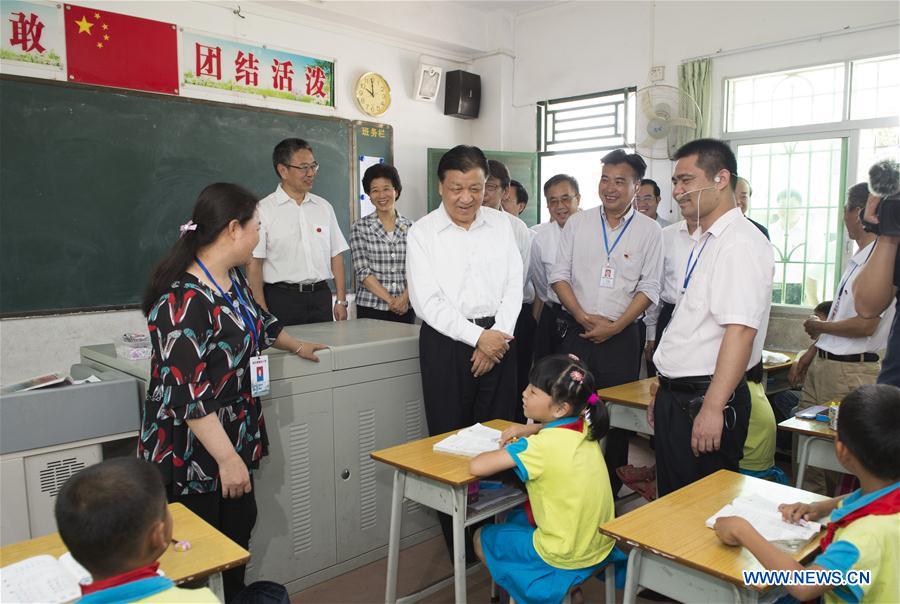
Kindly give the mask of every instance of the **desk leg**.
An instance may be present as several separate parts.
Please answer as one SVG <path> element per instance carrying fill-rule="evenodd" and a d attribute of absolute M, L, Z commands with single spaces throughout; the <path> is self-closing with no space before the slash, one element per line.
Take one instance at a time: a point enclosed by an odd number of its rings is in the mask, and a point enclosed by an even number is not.
<path fill-rule="evenodd" d="M 798 437 L 798 444 L 799 448 L 798 457 L 798 468 L 796 480 L 796 488 L 802 489 L 803 481 L 809 458 L 809 444 L 811 439 L 805 435 L 801 434 Z"/>
<path fill-rule="evenodd" d="M 640 571 L 642 555 L 642 549 L 634 547 L 629 554 L 627 566 L 626 582 L 623 597 L 623 604 L 635 604 L 637 592 L 639 587 Z"/>
<path fill-rule="evenodd" d="M 225 602 L 224 586 L 222 573 L 218 572 L 210 576 L 208 580 L 208 586 L 215 596 L 220 602 Z"/>
<path fill-rule="evenodd" d="M 389 541 L 387 561 L 387 574 L 385 596 L 385 603 L 394 604 L 397 599 L 397 586 L 402 515 L 402 505 L 404 497 L 406 474 L 399 470 L 395 470 L 394 474 L 391 509 L 391 517 L 389 535 Z"/>
<path fill-rule="evenodd" d="M 466 563 L 465 530 L 465 520 L 467 500 L 468 485 L 453 488 L 453 511 L 452 515 L 453 543 L 454 586 L 455 600 L 456 604 L 466 604 L 467 599 L 466 588 Z"/>

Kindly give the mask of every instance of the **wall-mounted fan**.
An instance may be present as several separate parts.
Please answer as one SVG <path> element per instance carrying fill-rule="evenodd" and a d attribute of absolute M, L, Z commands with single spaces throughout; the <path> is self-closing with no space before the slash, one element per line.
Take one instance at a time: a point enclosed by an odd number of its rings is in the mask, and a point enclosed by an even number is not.
<path fill-rule="evenodd" d="M 701 122 L 701 111 L 695 100 L 688 94 L 670 85 L 656 84 L 637 90 L 636 95 L 636 151 L 644 157 L 651 159 L 670 159 L 679 146 L 697 137 L 698 126 Z"/>

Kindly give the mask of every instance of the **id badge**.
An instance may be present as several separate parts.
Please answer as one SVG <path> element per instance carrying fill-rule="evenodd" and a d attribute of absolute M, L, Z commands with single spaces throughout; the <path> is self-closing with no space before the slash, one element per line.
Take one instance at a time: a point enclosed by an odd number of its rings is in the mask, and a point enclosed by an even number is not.
<path fill-rule="evenodd" d="M 251 395 L 255 397 L 263 396 L 268 394 L 270 390 L 270 385 L 269 362 L 268 356 L 260 355 L 250 358 L 251 386 Z"/>
<path fill-rule="evenodd" d="M 615 284 L 615 269 L 609 265 L 605 265 L 602 269 L 600 281 L 600 286 L 606 288 L 613 288 Z"/>

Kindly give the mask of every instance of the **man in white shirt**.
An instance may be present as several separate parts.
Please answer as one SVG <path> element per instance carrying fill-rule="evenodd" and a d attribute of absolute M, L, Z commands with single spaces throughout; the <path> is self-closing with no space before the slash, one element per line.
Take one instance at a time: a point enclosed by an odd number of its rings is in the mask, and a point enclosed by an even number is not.
<path fill-rule="evenodd" d="M 520 218 L 504 210 L 501 204 L 512 196 L 510 172 L 502 162 L 492 159 L 488 160 L 489 168 L 482 205 L 489 208 L 500 211 L 507 217 L 513 230 L 515 241 L 523 264 L 523 302 L 521 311 L 518 317 L 513 335 L 516 343 L 517 392 L 523 392 L 528 384 L 528 377 L 532 362 L 534 335 L 536 323 L 532 313 L 532 307 L 535 296 L 535 290 L 531 282 L 527 277 L 532 241 L 534 234 Z M 526 422 L 522 406 L 516 405 L 515 421 L 522 423 Z"/>
<path fill-rule="evenodd" d="M 656 371 L 652 361 L 660 336 L 665 330 L 670 320 L 681 288 L 685 265 L 696 240 L 697 218 L 694 214 L 663 229 L 662 233 L 664 254 L 661 292 L 659 304 L 652 305 L 645 314 L 644 321 L 647 331 L 644 353 L 647 364 L 648 376 L 656 376 Z"/>
<path fill-rule="evenodd" d="M 411 305 L 423 322 L 420 333 L 419 355 L 426 417 L 430 434 L 435 435 L 493 419 L 513 419 L 516 406 L 521 406 L 521 394 L 517 392 L 515 344 L 511 337 L 522 306 L 523 265 L 510 222 L 504 213 L 481 205 L 489 170 L 487 159 L 478 147 L 460 145 L 446 152 L 438 164 L 440 206 L 415 223 L 409 231 L 407 242 L 407 278 Z M 445 539 L 452 552 L 452 528 L 448 515 L 440 514 Z"/>
<path fill-rule="evenodd" d="M 723 468 L 737 472 L 748 430 L 751 401 L 744 373 L 760 361 L 769 316 L 774 267 L 773 248 L 757 228 L 744 219 L 734 200 L 736 158 L 726 143 L 712 139 L 696 139 L 677 150 L 673 179 L 673 194 L 684 216 L 697 215 L 701 233 L 686 263 L 676 308 L 653 359 L 658 372 L 659 387 L 647 411 L 649 424 L 654 427 L 658 494 L 662 496 Z"/>
<path fill-rule="evenodd" d="M 639 377 L 642 346 L 638 321 L 650 304 L 658 302 L 662 267 L 662 238 L 660 226 L 652 219 L 634 209 L 633 202 L 647 165 L 638 155 L 616 150 L 604 156 L 599 191 L 602 206 L 580 212 L 568 219 L 561 235 L 557 258 L 549 277 L 549 281 L 566 311 L 566 332 L 560 351 L 578 356 L 591 370 L 598 388 L 604 388 L 634 381 Z M 629 432 L 613 429 L 608 434 L 605 455 L 614 495 L 622 484 L 615 470 L 627 463 Z"/>
<path fill-rule="evenodd" d="M 865 231 L 859 215 L 865 207 L 869 192 L 867 183 L 860 183 L 849 188 L 844 209 L 844 223 L 850 239 L 857 243 L 857 251 L 849 260 L 840 280 L 826 321 L 810 318 L 803 323 L 806 331 L 815 341 L 791 369 L 789 376 L 794 385 L 803 385 L 799 406 L 805 408 L 841 399 L 858 386 L 876 383 L 881 367 L 879 354 L 885 347 L 895 312 L 895 305 L 891 304 L 881 315 L 870 319 L 859 316 L 855 308 L 853 285 L 860 271 L 866 264 L 875 248 L 876 234 Z M 837 473 L 809 468 L 802 488 L 831 496 L 837 483 Z"/>
<path fill-rule="evenodd" d="M 528 278 L 535 287 L 535 301 L 533 309 L 537 323 L 534 347 L 534 359 L 538 360 L 558 351 L 567 330 L 567 325 L 559 299 L 549 283 L 548 276 L 555 263 L 562 231 L 568 219 L 577 212 L 581 199 L 577 180 L 568 174 L 556 174 L 546 181 L 543 188 L 550 221 L 536 225 L 533 229 L 535 236 L 532 243 L 531 259 L 528 269 Z"/>
<path fill-rule="evenodd" d="M 524 186 L 521 182 L 511 179 L 509 189 L 509 195 L 501 201 L 503 210 L 515 216 L 519 216 L 526 209 L 529 198 L 528 193 Z"/>
<path fill-rule="evenodd" d="M 663 228 L 669 226 L 672 222 L 661 217 L 658 212 L 658 207 L 661 200 L 661 191 L 657 182 L 651 179 L 643 178 L 641 182 L 640 186 L 636 194 L 634 204 L 636 209 L 643 214 L 654 220 Z"/>
<path fill-rule="evenodd" d="M 260 224 L 258 245 L 253 252 L 254 258 L 247 267 L 248 279 L 256 299 L 285 325 L 293 325 L 347 319 L 347 304 L 342 253 L 349 249 L 338 223 L 333 209 L 327 200 L 311 192 L 319 166 L 308 143 L 300 138 L 288 138 L 277 144 L 273 152 L 273 166 L 281 181 L 274 192 L 260 201 L 258 207 Z M 336 301 L 333 307 L 328 281 L 334 279 Z"/>

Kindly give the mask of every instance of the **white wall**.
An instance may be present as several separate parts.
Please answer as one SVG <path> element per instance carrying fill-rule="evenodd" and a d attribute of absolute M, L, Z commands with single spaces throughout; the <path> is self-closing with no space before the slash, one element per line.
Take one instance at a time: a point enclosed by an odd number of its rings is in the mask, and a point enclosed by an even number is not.
<path fill-rule="evenodd" d="M 647 74 L 651 65 L 665 65 L 665 83 L 677 85 L 677 65 L 685 60 L 719 51 L 728 51 L 835 31 L 894 21 L 893 27 L 860 32 L 768 49 L 745 52 L 713 59 L 712 135 L 722 134 L 723 78 L 858 57 L 898 52 L 900 31 L 895 23 L 900 17 L 900 3 L 851 1 L 835 2 L 679 2 L 574 2 L 518 16 L 515 31 L 515 63 L 513 104 L 517 107 L 513 126 L 503 134 L 509 150 L 535 150 L 534 104 L 538 101 L 648 84 Z M 668 161 L 653 161 L 647 175 L 662 184 L 664 197 L 671 204 L 669 189 L 670 169 Z M 597 183 L 587 183 L 582 186 L 592 189 Z"/>
<path fill-rule="evenodd" d="M 373 10 L 369 3 L 336 4 L 339 11 L 355 11 L 356 15 L 344 15 L 329 22 L 312 15 L 295 11 L 307 7 L 290 5 L 290 10 L 279 10 L 285 3 L 241 3 L 244 20 L 232 14 L 234 3 L 162 2 L 103 2 L 107 10 L 169 22 L 219 35 L 233 36 L 336 59 L 336 111 L 315 111 L 348 119 L 368 119 L 356 106 L 351 89 L 360 74 L 374 70 L 385 76 L 392 88 L 392 107 L 381 120 L 394 126 L 394 159 L 405 184 L 400 210 L 414 219 L 425 214 L 426 147 L 450 147 L 471 138 L 471 122 L 443 116 L 443 91 L 435 104 L 413 101 L 414 74 L 421 56 L 427 56 L 429 62 L 450 69 L 466 68 L 467 64 L 439 59 L 448 56 L 468 58 L 483 53 L 494 41 L 496 29 L 482 19 L 482 13 L 461 7 L 453 12 L 446 5 L 430 6 L 426 3 L 391 3 L 390 10 Z M 0 321 L 0 382 L 9 383 L 47 371 L 65 371 L 78 360 L 78 346 L 113 341 L 124 332 L 147 329 L 138 311 L 127 311 L 6 320 Z M 391 29 L 376 20 L 396 17 Z"/>

